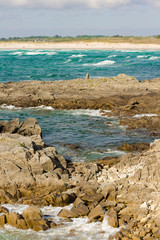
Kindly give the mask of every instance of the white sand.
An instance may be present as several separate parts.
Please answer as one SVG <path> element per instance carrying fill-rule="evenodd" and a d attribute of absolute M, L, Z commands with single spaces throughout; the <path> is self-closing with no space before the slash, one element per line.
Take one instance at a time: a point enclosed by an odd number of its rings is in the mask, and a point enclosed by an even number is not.
<path fill-rule="evenodd" d="M 132 50 L 160 50 L 160 44 L 143 44 L 125 43 L 115 43 L 95 42 L 71 42 L 65 43 L 67 42 L 61 43 L 49 43 L 27 42 L 0 42 L 0 49 L 113 49 L 117 50 L 122 49 L 127 50 L 131 49 Z"/>

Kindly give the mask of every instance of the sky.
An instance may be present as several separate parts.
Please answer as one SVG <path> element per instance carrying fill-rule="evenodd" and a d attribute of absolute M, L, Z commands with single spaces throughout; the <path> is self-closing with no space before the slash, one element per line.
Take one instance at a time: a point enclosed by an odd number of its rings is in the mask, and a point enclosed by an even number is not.
<path fill-rule="evenodd" d="M 145 36 L 154 35 L 160 35 L 160 0 L 0 0 L 0 38 L 45 35 L 50 36 L 59 35 L 63 36 L 90 35 L 103 35 L 110 36 L 118 34 L 123 35 Z"/>

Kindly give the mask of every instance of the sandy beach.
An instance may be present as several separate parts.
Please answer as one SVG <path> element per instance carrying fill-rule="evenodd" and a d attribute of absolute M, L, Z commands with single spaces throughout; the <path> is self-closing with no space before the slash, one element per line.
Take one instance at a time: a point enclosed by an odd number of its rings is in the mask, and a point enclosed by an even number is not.
<path fill-rule="evenodd" d="M 51 42 L 50 43 L 44 42 L 17 42 L 11 41 L 13 42 L 0 42 L 0 49 L 78 49 L 76 50 L 81 49 L 107 49 L 120 50 L 118 49 L 125 50 L 130 50 L 128 49 L 135 50 L 160 50 L 160 44 L 147 43 L 143 44 L 135 43 L 121 43 L 101 42 L 57 42 L 59 43 Z"/>

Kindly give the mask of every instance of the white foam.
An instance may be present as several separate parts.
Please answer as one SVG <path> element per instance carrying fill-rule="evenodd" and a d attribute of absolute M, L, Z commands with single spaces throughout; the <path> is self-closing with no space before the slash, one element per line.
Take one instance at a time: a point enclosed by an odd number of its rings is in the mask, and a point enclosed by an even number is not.
<path fill-rule="evenodd" d="M 55 109 L 50 106 L 41 105 L 41 106 L 34 107 L 30 107 L 24 108 L 22 109 L 28 109 L 43 110 L 53 110 Z M 19 110 L 23 108 L 21 107 L 16 107 L 13 105 L 2 104 L 0 107 L 2 109 L 15 110 Z"/>
<path fill-rule="evenodd" d="M 50 106 L 40 105 L 42 106 L 33 107 L 29 107 L 26 109 L 30 109 L 41 110 L 53 110 L 55 109 Z"/>
<path fill-rule="evenodd" d="M 72 55 L 71 58 L 77 58 L 87 56 L 84 54 L 79 54 L 75 55 Z"/>
<path fill-rule="evenodd" d="M 109 60 L 105 60 L 97 63 L 87 64 L 83 64 L 86 66 L 100 66 L 111 65 L 115 63 L 115 61 Z"/>
<path fill-rule="evenodd" d="M 159 115 L 156 114 L 137 114 L 132 118 L 136 118 L 147 117 L 154 117 Z"/>
<path fill-rule="evenodd" d="M 150 57 L 150 55 L 138 55 L 137 58 L 146 58 Z"/>
<path fill-rule="evenodd" d="M 94 110 L 84 109 L 81 109 L 77 110 L 69 110 L 67 111 L 71 112 L 72 115 L 86 115 L 96 117 L 102 117 L 103 115 L 103 113 L 101 113 L 101 110 Z M 104 112 L 112 112 L 108 110 L 107 110 Z"/>
<path fill-rule="evenodd" d="M 15 110 L 22 109 L 20 107 L 16 107 L 13 105 L 2 104 L 0 107 L 2 109 Z"/>
<path fill-rule="evenodd" d="M 160 57 L 154 56 L 151 57 L 147 60 L 155 60 L 160 59 Z"/>
<path fill-rule="evenodd" d="M 112 58 L 113 56 L 113 58 L 118 56 L 116 55 L 109 55 L 108 58 Z"/>
<path fill-rule="evenodd" d="M 25 52 L 25 55 L 54 55 L 58 53 L 55 52 L 50 52 L 46 51 L 48 52 L 44 51 L 28 51 L 30 52 Z"/>
<path fill-rule="evenodd" d="M 54 240 L 58 239 L 73 240 L 77 239 L 92 240 L 108 240 L 111 235 L 115 234 L 115 233 L 120 230 L 118 228 L 114 228 L 108 225 L 108 221 L 107 216 L 105 216 L 103 222 L 97 222 L 89 223 L 89 219 L 87 217 L 81 218 L 72 218 L 70 223 L 64 220 L 66 219 L 60 218 L 57 215 L 62 208 L 58 207 L 53 207 L 49 206 L 47 207 L 41 208 L 42 212 L 46 215 L 52 218 L 54 222 L 59 223 L 64 223 L 56 228 L 45 231 L 34 232 L 33 230 L 20 230 L 15 228 L 8 225 L 7 226 L 6 224 L 4 229 L 0 229 L 0 233 L 2 237 L 7 235 L 9 237 L 5 239 L 20 239 L 30 240 L 34 239 L 39 240 Z M 21 213 L 29 206 L 25 205 L 18 205 L 4 204 L 2 205 L 6 207 L 11 211 L 15 211 L 19 213 Z M 71 209 L 72 205 L 68 205 L 70 206 L 64 207 L 70 209 Z"/>
<path fill-rule="evenodd" d="M 124 151 L 116 150 L 109 149 L 105 152 L 104 153 L 108 155 L 120 156 L 124 154 L 125 152 Z"/>
<path fill-rule="evenodd" d="M 64 62 L 67 63 L 71 62 L 71 59 L 69 59 Z"/>
<path fill-rule="evenodd" d="M 56 52 L 46 52 L 47 55 L 55 55 L 59 53 Z"/>
<path fill-rule="evenodd" d="M 13 52 L 9 54 L 12 55 L 19 55 L 19 56 L 23 54 L 23 52 L 19 52 L 21 51 L 17 52 Z"/>

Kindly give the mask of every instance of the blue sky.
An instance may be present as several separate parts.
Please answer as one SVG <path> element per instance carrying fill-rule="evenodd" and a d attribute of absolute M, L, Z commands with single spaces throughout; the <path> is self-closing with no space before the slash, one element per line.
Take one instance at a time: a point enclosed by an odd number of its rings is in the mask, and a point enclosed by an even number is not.
<path fill-rule="evenodd" d="M 160 0 L 0 0 L 0 38 L 5 37 L 40 35 L 47 35 L 52 36 L 57 34 L 63 36 L 70 35 L 75 36 L 81 34 L 87 34 L 94 35 L 98 34 L 109 35 L 113 35 L 117 34 L 124 35 L 153 35 L 160 34 Z"/>

